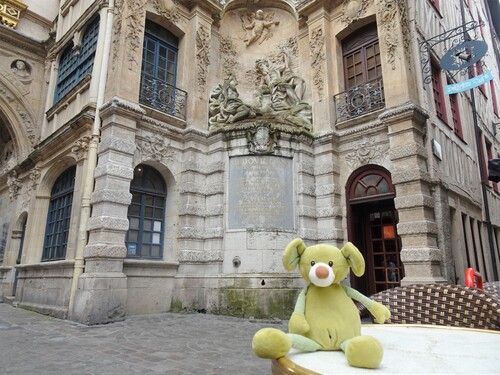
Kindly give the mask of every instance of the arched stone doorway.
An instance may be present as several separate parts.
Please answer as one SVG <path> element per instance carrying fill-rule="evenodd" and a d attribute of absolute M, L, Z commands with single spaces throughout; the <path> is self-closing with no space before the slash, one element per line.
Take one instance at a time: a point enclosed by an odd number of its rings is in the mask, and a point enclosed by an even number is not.
<path fill-rule="evenodd" d="M 358 290 L 367 295 L 398 286 L 404 275 L 404 270 L 400 258 L 401 242 L 397 232 L 398 214 L 394 206 L 395 189 L 392 183 L 390 173 L 384 168 L 374 165 L 367 165 L 355 171 L 348 180 L 346 187 L 348 231 L 349 241 L 353 242 L 362 252 L 366 262 L 366 270 L 364 275 L 359 278 L 352 276 L 351 284 Z"/>

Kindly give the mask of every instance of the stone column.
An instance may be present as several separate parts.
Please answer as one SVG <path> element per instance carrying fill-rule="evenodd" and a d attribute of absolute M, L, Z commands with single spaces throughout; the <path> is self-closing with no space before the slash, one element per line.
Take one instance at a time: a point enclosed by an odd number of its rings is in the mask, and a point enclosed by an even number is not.
<path fill-rule="evenodd" d="M 375 0 L 377 15 L 377 25 L 380 50 L 382 62 L 382 68 L 386 109 L 409 101 L 414 102 L 418 102 L 418 92 L 415 77 L 420 68 L 414 66 L 416 60 L 412 55 L 413 52 L 410 43 L 412 37 L 409 25 L 407 2 L 403 0 Z"/>
<path fill-rule="evenodd" d="M 129 227 L 127 212 L 131 200 L 130 183 L 133 178 L 133 157 L 135 150 L 135 133 L 137 120 L 143 115 L 143 111 L 135 104 L 114 97 L 111 102 L 107 103 L 101 111 L 103 123 L 98 154 L 99 160 L 94 174 L 95 186 L 91 199 L 92 207 L 92 215 L 88 223 L 89 239 L 84 251 L 85 271 L 79 278 L 71 318 L 86 324 L 100 324 L 124 319 L 127 297 L 127 280 L 123 270 L 123 261 L 126 256 L 125 235 Z"/>
<path fill-rule="evenodd" d="M 437 236 L 438 232 L 434 209 L 434 200 L 431 195 L 431 184 L 430 177 L 427 167 L 427 152 L 423 142 L 427 114 L 417 106 L 410 102 L 388 110 L 379 117 L 388 127 L 388 133 L 390 145 L 390 158 L 393 162 L 392 179 L 396 189 L 395 206 L 399 213 L 398 233 L 402 241 L 401 259 L 404 263 L 405 275 L 402 284 L 445 282 L 445 280 L 441 275 L 440 263 L 442 259 L 442 253 L 437 244 Z"/>
<path fill-rule="evenodd" d="M 189 69 L 184 69 L 180 84 L 188 93 L 186 106 L 187 110 L 186 117 L 189 124 L 196 127 L 208 128 L 208 107 L 209 89 L 208 85 L 209 71 L 211 68 L 211 38 L 211 25 L 213 21 L 207 10 L 197 5 L 192 11 L 184 39 L 183 45 L 184 53 L 179 62 L 184 61 L 184 65 Z M 179 65 L 178 70 L 182 69 Z"/>

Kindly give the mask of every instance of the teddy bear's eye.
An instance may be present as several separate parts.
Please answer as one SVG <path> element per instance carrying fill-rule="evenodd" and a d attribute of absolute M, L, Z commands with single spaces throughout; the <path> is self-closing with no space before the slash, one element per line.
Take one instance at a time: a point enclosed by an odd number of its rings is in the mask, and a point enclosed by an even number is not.
<path fill-rule="evenodd" d="M 333 261 L 329 261 L 329 263 L 328 263 L 331 268 L 333 265 Z"/>
<path fill-rule="evenodd" d="M 311 261 L 311 266 L 314 266 L 315 265 L 315 261 Z"/>

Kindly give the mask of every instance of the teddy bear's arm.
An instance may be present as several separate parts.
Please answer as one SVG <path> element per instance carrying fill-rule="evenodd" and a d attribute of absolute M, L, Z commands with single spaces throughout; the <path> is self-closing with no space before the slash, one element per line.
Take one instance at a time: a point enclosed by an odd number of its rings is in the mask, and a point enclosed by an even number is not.
<path fill-rule="evenodd" d="M 306 286 L 300 293 L 297 299 L 295 306 L 294 312 L 293 312 L 289 321 L 289 333 L 304 334 L 308 332 L 310 328 L 305 317 L 305 306 L 307 290 Z"/>
<path fill-rule="evenodd" d="M 382 324 L 386 320 L 390 318 L 390 311 L 383 305 L 377 302 L 372 300 L 364 295 L 358 291 L 354 289 L 344 285 L 342 285 L 348 296 L 353 299 L 363 304 L 370 312 L 374 317 L 375 321 Z"/>

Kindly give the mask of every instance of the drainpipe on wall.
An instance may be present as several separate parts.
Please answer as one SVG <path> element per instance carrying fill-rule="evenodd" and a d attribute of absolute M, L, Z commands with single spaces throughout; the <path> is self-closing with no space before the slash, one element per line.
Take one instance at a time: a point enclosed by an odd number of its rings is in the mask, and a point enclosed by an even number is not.
<path fill-rule="evenodd" d="M 108 4 L 106 20 L 106 26 L 104 38 L 103 55 L 99 79 L 95 116 L 92 131 L 91 139 L 89 143 L 88 153 L 87 168 L 84 174 L 84 181 L 82 195 L 82 200 L 80 218 L 80 223 L 78 231 L 74 270 L 70 294 L 69 306 L 68 310 L 70 317 L 72 313 L 75 293 L 77 288 L 78 278 L 84 272 L 85 264 L 83 253 L 88 240 L 87 229 L 87 224 L 91 214 L 91 197 L 94 187 L 94 171 L 97 165 L 97 158 L 101 124 L 100 109 L 104 102 L 104 98 L 108 69 L 112 35 L 112 30 L 114 19 L 114 0 L 109 0 Z"/>

